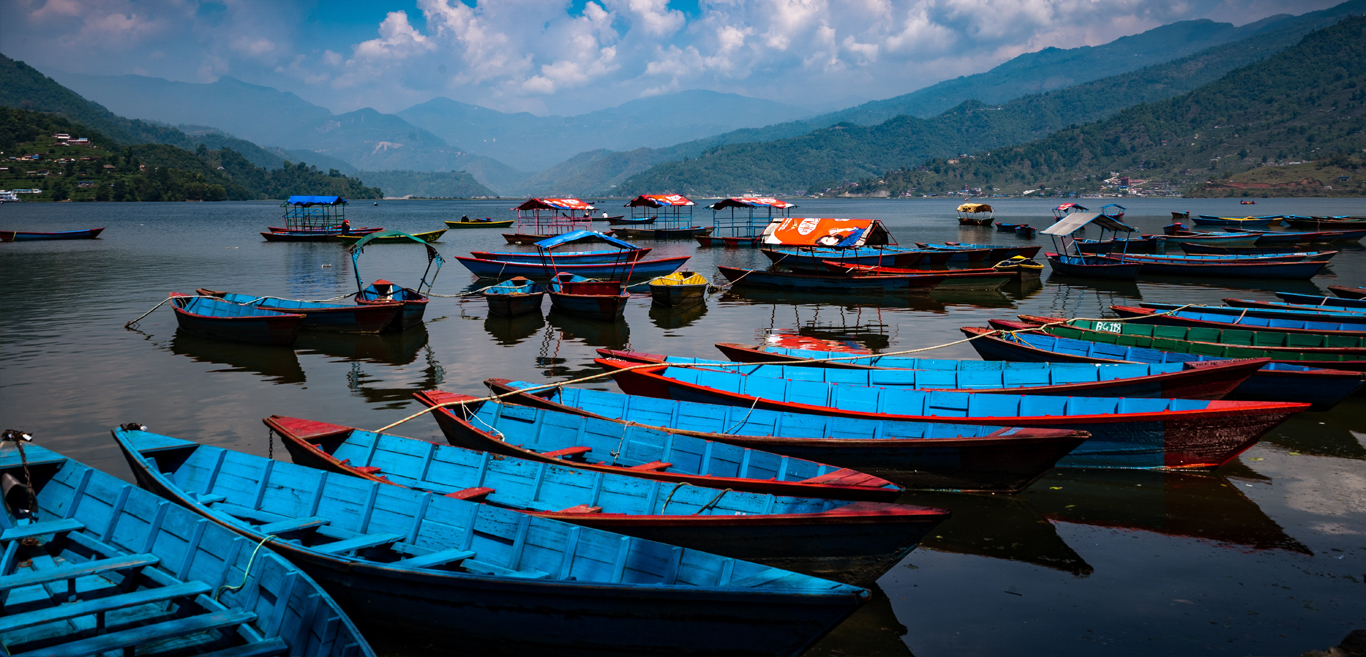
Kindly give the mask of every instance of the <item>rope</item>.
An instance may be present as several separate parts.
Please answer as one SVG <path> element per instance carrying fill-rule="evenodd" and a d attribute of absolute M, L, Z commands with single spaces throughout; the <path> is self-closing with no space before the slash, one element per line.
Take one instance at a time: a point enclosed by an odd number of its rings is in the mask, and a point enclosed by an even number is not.
<path fill-rule="evenodd" d="M 137 326 L 139 321 L 149 315 L 156 310 L 175 297 L 169 297 L 159 303 L 147 312 L 135 319 L 125 324 L 125 329 L 135 329 Z"/>
<path fill-rule="evenodd" d="M 727 488 L 722 490 L 710 501 L 704 505 L 696 512 L 692 515 L 700 515 L 715 504 L 728 492 L 733 492 L 733 489 Z"/>
<path fill-rule="evenodd" d="M 277 537 L 273 534 L 265 537 L 257 544 L 250 557 L 247 565 L 244 571 L 242 582 L 236 586 L 224 585 L 219 587 L 212 599 L 217 602 L 222 593 L 226 590 L 237 591 L 244 587 L 248 580 L 255 559 L 259 550 L 263 547 L 265 543 Z"/>
<path fill-rule="evenodd" d="M 608 372 L 606 371 L 566 381 L 537 385 L 474 399 L 453 401 L 432 405 L 378 429 L 374 433 L 382 433 L 431 412 L 452 406 L 501 400 L 510 396 L 535 393 L 613 376 L 620 373 L 660 367 L 661 363 L 643 363 Z M 1188 308 L 1191 304 L 1186 304 L 1176 308 L 1151 315 L 1132 318 L 1074 318 L 1048 322 L 1029 328 L 1013 330 L 993 329 L 980 334 L 951 342 L 922 348 L 896 351 L 878 355 L 879 358 L 926 352 L 966 343 L 982 338 L 996 336 L 1016 336 L 1021 333 L 1040 332 L 1052 326 L 1063 325 L 1076 321 L 1107 321 L 1120 323 L 1172 314 Z M 801 364 L 835 362 L 868 358 L 868 354 L 826 358 L 811 358 L 795 360 L 762 361 L 741 363 L 668 363 L 667 367 L 712 369 L 758 365 L 797 365 Z"/>
<path fill-rule="evenodd" d="M 682 486 L 694 486 L 687 482 L 680 482 L 675 485 L 666 498 L 658 515 L 664 515 L 673 496 Z"/>
<path fill-rule="evenodd" d="M 730 434 L 744 425 L 752 414 L 753 410 L 755 409 L 760 398 L 756 396 L 751 406 L 744 417 L 733 426 L 723 433 Z"/>
<path fill-rule="evenodd" d="M 615 451 L 610 451 L 609 453 L 613 458 L 612 464 L 613 466 L 617 465 L 619 455 L 623 448 L 625 439 L 630 427 L 635 425 L 635 422 L 627 420 L 623 422 L 623 427 L 617 448 Z"/>

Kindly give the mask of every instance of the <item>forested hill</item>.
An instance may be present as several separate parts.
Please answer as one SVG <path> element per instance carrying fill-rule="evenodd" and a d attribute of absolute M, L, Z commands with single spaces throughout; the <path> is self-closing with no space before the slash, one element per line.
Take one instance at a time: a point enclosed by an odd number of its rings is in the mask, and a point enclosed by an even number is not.
<path fill-rule="evenodd" d="M 1272 55 L 1298 42 L 1305 32 L 1297 25 L 1202 51 L 1174 61 L 1048 93 L 1022 97 L 998 106 L 969 101 L 929 120 L 902 115 L 874 127 L 845 123 L 792 138 L 768 142 L 729 145 L 713 148 L 689 160 L 661 164 L 621 182 L 614 192 L 620 195 L 666 191 L 704 195 L 725 195 L 745 191 L 788 193 L 830 188 L 931 159 L 1029 142 L 1065 128 L 1106 118 L 1125 108 L 1182 94 L 1219 79 L 1225 73 Z"/>
<path fill-rule="evenodd" d="M 202 145 L 191 151 L 164 144 L 141 144 L 123 147 L 107 136 L 58 114 L 0 107 L 0 189 L 40 189 L 43 193 L 22 196 L 25 201 L 140 201 L 204 201 L 282 198 L 295 194 L 338 195 L 353 199 L 382 198 L 382 190 L 364 186 L 359 180 L 347 177 L 334 170 L 325 173 L 303 163 L 288 164 L 271 171 L 256 166 L 232 149 L 211 150 Z M 89 143 L 78 145 L 57 137 L 60 133 L 87 139 Z"/>
<path fill-rule="evenodd" d="M 1183 96 L 1133 107 L 1101 122 L 1067 129 L 1034 143 L 977 154 L 970 158 L 939 159 L 861 182 L 858 192 L 923 193 L 978 187 L 1009 191 L 1044 188 L 1060 192 L 1098 190 L 1116 172 L 1133 178 L 1166 179 L 1177 185 L 1216 180 L 1257 167 L 1310 160 L 1357 164 L 1346 156 L 1366 147 L 1366 17 L 1354 17 L 1305 37 L 1300 43 L 1268 59 L 1231 72 L 1215 82 Z"/>

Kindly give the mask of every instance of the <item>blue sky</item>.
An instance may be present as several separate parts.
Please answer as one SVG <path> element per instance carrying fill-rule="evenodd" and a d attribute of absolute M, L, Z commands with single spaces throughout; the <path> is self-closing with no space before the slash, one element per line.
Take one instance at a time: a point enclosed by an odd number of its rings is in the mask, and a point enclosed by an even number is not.
<path fill-rule="evenodd" d="M 369 106 L 389 113 L 440 96 L 506 111 L 573 115 L 647 96 L 698 88 L 762 97 L 798 105 L 829 107 L 902 94 L 941 80 L 982 71 L 1019 54 L 1051 46 L 1095 45 L 1174 21 L 1205 18 L 1242 25 L 1277 13 L 1297 14 L 1334 5 L 1336 0 L 692 0 L 415 0 L 402 2 L 251 0 L 5 0 L 0 3 L 0 52 L 41 69 L 107 75 L 133 73 L 189 82 L 211 82 L 223 76 L 293 91 L 310 101 L 340 112 Z"/>

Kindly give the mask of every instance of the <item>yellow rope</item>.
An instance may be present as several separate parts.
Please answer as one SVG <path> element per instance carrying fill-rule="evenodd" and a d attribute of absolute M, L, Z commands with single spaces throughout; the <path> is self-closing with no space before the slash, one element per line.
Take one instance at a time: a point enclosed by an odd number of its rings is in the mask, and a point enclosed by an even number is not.
<path fill-rule="evenodd" d="M 381 433 L 438 409 L 499 400 L 514 395 L 537 392 L 595 380 L 621 373 L 641 369 L 661 367 L 661 363 L 646 363 L 566 381 L 539 385 L 473 399 L 440 403 L 423 409 L 397 421 L 375 430 L 374 433 Z M 1016 335 L 1020 333 L 1039 332 L 1049 327 L 1079 321 L 1103 321 L 1126 322 L 1136 319 L 1145 319 L 1175 313 L 1192 305 L 1186 304 L 1177 308 L 1138 318 L 1075 318 L 1046 323 L 1025 329 L 1009 330 L 994 329 L 977 335 L 947 343 L 923 348 L 905 350 L 878 355 L 878 357 L 895 356 L 925 352 L 965 343 L 985 337 L 999 335 Z M 852 355 L 841 357 L 738 363 L 668 363 L 667 367 L 684 368 L 702 368 L 711 369 L 727 367 L 741 367 L 757 365 L 797 365 L 808 363 L 833 362 L 868 358 L 868 355 Z"/>

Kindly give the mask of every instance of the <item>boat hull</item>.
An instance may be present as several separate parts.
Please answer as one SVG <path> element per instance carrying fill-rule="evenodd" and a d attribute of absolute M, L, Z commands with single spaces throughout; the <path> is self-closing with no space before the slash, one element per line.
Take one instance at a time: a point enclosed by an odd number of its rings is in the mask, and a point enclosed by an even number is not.
<path fill-rule="evenodd" d="M 508 244 L 525 245 L 532 245 L 540 241 L 548 238 L 552 236 L 547 234 L 506 233 L 505 233 L 503 236 Z"/>
<path fill-rule="evenodd" d="M 830 270 L 826 262 L 837 262 L 843 265 L 856 265 L 890 267 L 909 269 L 915 268 L 929 257 L 931 265 L 940 266 L 946 264 L 952 254 L 925 251 L 880 249 L 850 249 L 846 250 L 826 249 L 794 249 L 782 250 L 763 248 L 761 252 L 775 264 L 789 269 L 811 273 L 826 273 Z"/>
<path fill-rule="evenodd" d="M 756 248 L 760 246 L 761 237 L 722 237 L 703 235 L 699 235 L 694 237 L 699 245 L 705 247 L 746 248 Z"/>
<path fill-rule="evenodd" d="M 650 287 L 653 304 L 668 307 L 679 307 L 699 304 L 704 302 L 707 284 L 698 285 L 654 285 Z"/>
<path fill-rule="evenodd" d="M 1077 263 L 1065 261 L 1058 254 L 1048 253 L 1045 255 L 1052 269 L 1056 273 L 1071 276 L 1080 276 L 1113 280 L 1136 280 L 1140 269 L 1140 265 L 1124 263 Z"/>
<path fill-rule="evenodd" d="M 484 297 L 488 305 L 489 313 L 496 316 L 510 317 L 533 313 L 539 313 L 542 307 L 545 291 L 529 294 L 485 294 Z"/>
<path fill-rule="evenodd" d="M 198 314 L 185 311 L 173 300 L 172 308 L 175 313 L 179 327 L 188 333 L 218 340 L 256 344 L 283 346 L 293 345 L 302 326 L 304 316 L 296 314 L 273 313 L 269 315 L 224 317 Z"/>
<path fill-rule="evenodd" d="M 1305 280 L 1317 275 L 1328 265 L 1327 261 L 1318 260 L 1303 262 L 1272 262 L 1203 264 L 1162 261 L 1145 259 L 1140 262 L 1139 274 L 1190 277 L 1197 279 L 1204 277 L 1291 280 Z"/>
<path fill-rule="evenodd" d="M 99 228 L 73 231 L 47 232 L 5 231 L 0 231 L 0 242 L 33 241 L 86 239 L 96 239 L 105 228 Z"/>
<path fill-rule="evenodd" d="M 621 239 L 649 239 L 658 240 L 681 239 L 690 239 L 702 235 L 709 235 L 715 228 L 696 226 L 681 228 L 631 228 L 619 226 L 612 229 L 610 234 Z"/>
<path fill-rule="evenodd" d="M 629 297 L 620 295 L 601 295 L 569 294 L 549 291 L 552 307 L 558 311 L 605 321 L 615 321 L 623 316 Z"/>
<path fill-rule="evenodd" d="M 223 298 L 235 303 L 247 303 L 252 306 L 278 312 L 304 315 L 302 330 L 311 331 L 326 331 L 352 333 L 378 333 L 389 327 L 403 308 L 397 303 L 349 306 L 340 304 L 300 302 L 278 299 L 251 297 L 242 301 L 247 295 L 226 293 L 201 288 L 196 290 L 199 295 Z"/>
<path fill-rule="evenodd" d="M 396 314 L 385 330 L 405 330 L 422 324 L 429 299 L 425 298 L 419 299 L 402 300 L 402 310 Z M 356 304 L 371 306 L 394 304 L 394 301 L 379 301 L 356 298 Z"/>
<path fill-rule="evenodd" d="M 605 278 L 619 280 L 626 278 L 654 277 L 669 274 L 681 267 L 689 258 L 688 256 L 607 263 L 564 264 L 557 262 L 552 265 L 550 261 L 532 263 L 486 260 L 468 257 L 456 256 L 457 260 L 478 277 L 502 279 L 509 277 L 520 276 L 535 280 L 546 280 L 558 273 L 570 273 L 589 278 Z"/>
<path fill-rule="evenodd" d="M 843 276 L 749 270 L 717 265 L 717 269 L 734 285 L 761 288 L 803 291 L 853 291 L 928 293 L 944 280 L 944 276 L 932 275 L 883 276 Z"/>
<path fill-rule="evenodd" d="M 496 228 L 505 228 L 513 225 L 516 220 L 502 220 L 486 221 L 474 220 L 466 222 L 464 221 L 452 221 L 448 220 L 444 222 L 449 228 L 454 229 Z"/>

